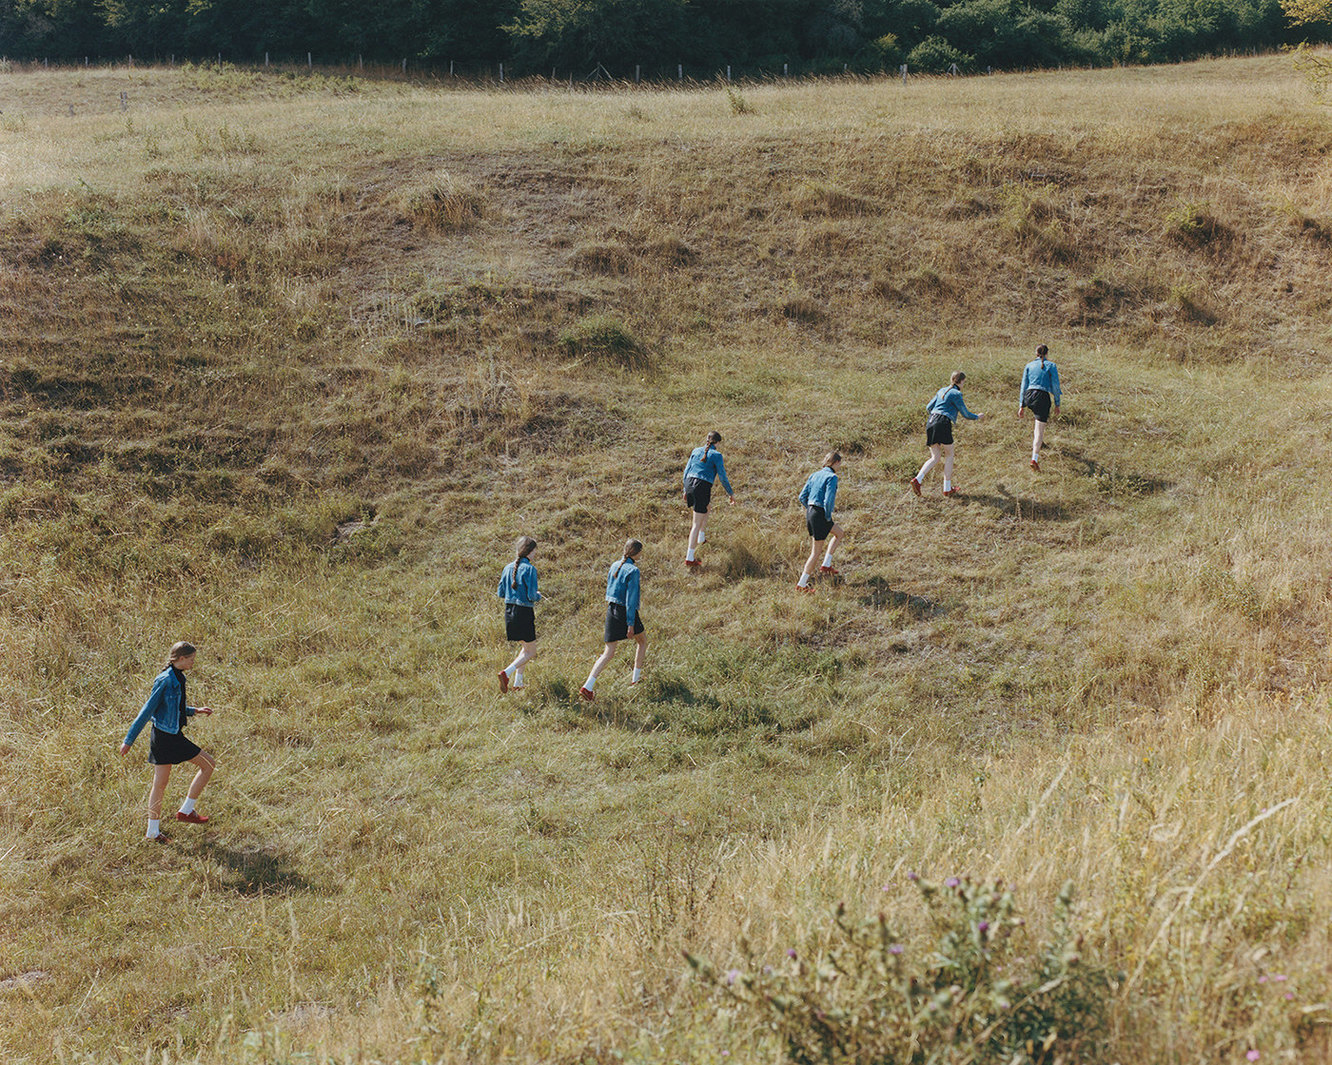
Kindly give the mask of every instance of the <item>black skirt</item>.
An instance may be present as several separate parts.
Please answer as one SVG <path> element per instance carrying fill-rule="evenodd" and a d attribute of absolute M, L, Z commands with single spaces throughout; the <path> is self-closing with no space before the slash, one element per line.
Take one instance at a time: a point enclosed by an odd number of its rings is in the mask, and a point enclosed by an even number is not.
<path fill-rule="evenodd" d="M 1023 406 L 1031 410 L 1037 421 L 1048 422 L 1052 403 L 1052 397 L 1050 393 L 1042 389 L 1033 388 L 1026 390 L 1023 396 Z"/>
<path fill-rule="evenodd" d="M 812 538 L 817 542 L 825 541 L 832 530 L 834 523 L 828 519 L 823 508 L 816 505 L 809 505 L 806 509 L 806 515 L 807 529 Z"/>
<path fill-rule="evenodd" d="M 713 484 L 698 478 L 690 477 L 686 486 L 686 504 L 691 507 L 695 513 L 706 514 L 708 512 Z"/>
<path fill-rule="evenodd" d="M 202 750 L 186 737 L 183 732 L 169 733 L 157 729 L 153 727 L 150 734 L 149 763 L 157 765 L 172 765 L 187 762 L 200 754 Z"/>
<path fill-rule="evenodd" d="M 509 641 L 530 642 L 537 640 L 534 618 L 534 607 L 511 603 L 505 603 L 505 619 L 506 637 Z"/>
<path fill-rule="evenodd" d="M 626 608 L 623 604 L 615 603 L 608 603 L 604 628 L 604 643 L 616 643 L 627 639 L 629 634 Z M 644 631 L 644 626 L 640 610 L 636 615 L 633 632 L 636 636 Z"/>
<path fill-rule="evenodd" d="M 945 414 L 933 413 L 927 421 L 926 446 L 953 444 L 953 423 Z"/>

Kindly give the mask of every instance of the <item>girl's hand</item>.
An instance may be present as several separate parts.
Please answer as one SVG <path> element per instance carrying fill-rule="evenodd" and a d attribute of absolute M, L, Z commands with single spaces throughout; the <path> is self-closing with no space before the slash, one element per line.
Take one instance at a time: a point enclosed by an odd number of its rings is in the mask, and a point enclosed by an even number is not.
<path fill-rule="evenodd" d="M 213 709 L 210 707 L 204 706 L 196 709 L 196 713 L 200 714 L 209 715 L 213 714 Z"/>
<path fill-rule="evenodd" d="M 1025 407 L 1020 407 L 1017 413 L 1017 415 L 1020 419 L 1024 417 Z"/>
<path fill-rule="evenodd" d="M 122 743 L 120 746 L 120 752 L 121 756 L 125 756 L 129 752 L 130 748 L 129 744 Z"/>
<path fill-rule="evenodd" d="M 736 501 L 735 494 L 730 494 L 732 495 L 728 495 L 728 505 L 734 505 Z"/>
<path fill-rule="evenodd" d="M 977 421 L 983 421 L 986 419 L 986 415 L 983 413 L 977 413 Z"/>

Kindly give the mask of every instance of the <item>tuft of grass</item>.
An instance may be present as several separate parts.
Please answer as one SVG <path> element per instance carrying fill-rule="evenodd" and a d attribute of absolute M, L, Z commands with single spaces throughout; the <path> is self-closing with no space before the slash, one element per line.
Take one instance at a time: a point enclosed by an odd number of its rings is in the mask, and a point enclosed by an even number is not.
<path fill-rule="evenodd" d="M 583 318 L 560 334 L 558 343 L 562 352 L 569 356 L 603 361 L 630 368 L 641 368 L 649 363 L 648 353 L 641 341 L 618 319 L 610 315 L 598 314 Z"/>
<path fill-rule="evenodd" d="M 398 190 L 397 201 L 402 211 L 415 223 L 435 232 L 455 232 L 465 230 L 486 216 L 486 201 L 474 184 L 447 171 L 437 170 L 424 179 Z"/>

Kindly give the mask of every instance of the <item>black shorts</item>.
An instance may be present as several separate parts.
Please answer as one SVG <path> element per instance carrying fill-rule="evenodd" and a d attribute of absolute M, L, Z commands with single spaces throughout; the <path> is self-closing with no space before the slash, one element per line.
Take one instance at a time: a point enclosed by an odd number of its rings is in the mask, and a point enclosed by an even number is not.
<path fill-rule="evenodd" d="M 926 444 L 928 446 L 953 444 L 953 423 L 946 415 L 932 414 L 927 421 Z"/>
<path fill-rule="evenodd" d="M 512 641 L 530 642 L 537 640 L 535 628 L 533 607 L 505 602 L 505 627 L 507 640 Z"/>
<path fill-rule="evenodd" d="M 686 483 L 685 490 L 686 503 L 693 509 L 695 513 L 707 514 L 710 503 L 710 498 L 713 485 L 709 482 L 691 476 Z"/>
<path fill-rule="evenodd" d="M 183 733 L 168 733 L 151 727 L 148 762 L 155 765 L 172 765 L 187 762 L 201 753 L 201 749 L 186 737 Z"/>
<path fill-rule="evenodd" d="M 825 541 L 832 530 L 834 524 L 826 515 L 823 509 L 816 505 L 809 505 L 806 509 L 806 522 L 808 532 L 815 541 Z"/>
<path fill-rule="evenodd" d="M 608 602 L 604 630 L 604 642 L 609 644 L 619 642 L 629 638 L 626 607 L 622 604 Z M 636 636 L 644 631 L 644 626 L 640 611 L 636 617 L 633 631 Z"/>
<path fill-rule="evenodd" d="M 1038 421 L 1048 422 L 1053 398 L 1050 393 L 1042 389 L 1032 388 L 1025 391 L 1023 398 L 1023 407 L 1031 410 Z"/>

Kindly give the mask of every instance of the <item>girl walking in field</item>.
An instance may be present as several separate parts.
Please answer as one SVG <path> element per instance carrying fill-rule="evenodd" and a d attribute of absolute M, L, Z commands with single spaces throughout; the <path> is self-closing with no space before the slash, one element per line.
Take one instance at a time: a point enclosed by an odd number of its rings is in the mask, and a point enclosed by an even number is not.
<path fill-rule="evenodd" d="M 685 565 L 692 568 L 702 565 L 696 558 L 697 547 L 704 543 L 712 488 L 716 479 L 720 478 L 731 506 L 735 503 L 735 497 L 726 474 L 722 454 L 715 446 L 721 442 L 721 434 L 715 431 L 708 432 L 704 445 L 693 450 L 685 466 L 683 476 L 683 491 L 686 504 L 693 512 L 692 523 L 687 545 Z"/>
<path fill-rule="evenodd" d="M 534 657 L 536 636 L 534 618 L 534 605 L 543 598 L 539 591 L 537 570 L 531 558 L 538 544 L 532 537 L 524 535 L 516 541 L 514 560 L 505 567 L 500 577 L 497 593 L 505 602 L 506 639 L 521 643 L 519 654 L 498 676 L 500 691 L 504 694 L 511 686 L 518 690 L 524 687 L 522 667 Z"/>
<path fill-rule="evenodd" d="M 605 646 L 580 691 L 581 698 L 590 701 L 594 699 L 594 689 L 597 678 L 618 651 L 619 644 L 632 633 L 636 643 L 634 664 L 630 684 L 639 684 L 645 663 L 647 641 L 644 634 L 644 626 L 638 609 L 640 596 L 640 574 L 636 561 L 643 547 L 641 542 L 632 538 L 626 541 L 622 558 L 611 567 L 608 574 L 606 596 L 607 607 L 604 629 Z"/>
<path fill-rule="evenodd" d="M 1047 358 L 1049 348 L 1041 343 L 1036 349 L 1037 358 L 1028 363 L 1024 369 L 1020 390 L 1020 404 L 1017 417 L 1022 418 L 1026 408 L 1032 411 L 1035 422 L 1030 466 L 1032 470 L 1039 471 L 1039 461 L 1046 425 L 1052 412 L 1057 415 L 1059 411 L 1061 392 L 1056 364 Z"/>
<path fill-rule="evenodd" d="M 944 496 L 954 496 L 958 490 L 952 483 L 954 455 L 953 426 L 959 414 L 971 420 L 984 420 L 985 415 L 970 412 L 964 402 L 960 386 L 967 376 L 961 371 L 955 371 L 951 376 L 949 385 L 940 389 L 927 405 L 927 425 L 926 442 L 931 454 L 910 484 L 914 494 L 920 495 L 924 478 L 943 456 L 944 463 Z"/>
<path fill-rule="evenodd" d="M 149 803 L 147 840 L 166 844 L 169 837 L 160 830 L 161 806 L 173 765 L 189 761 L 198 768 L 175 820 L 195 824 L 205 824 L 209 818 L 196 812 L 196 805 L 215 768 L 216 760 L 211 752 L 202 750 L 183 735 L 183 729 L 186 719 L 197 714 L 211 715 L 213 710 L 206 706 L 196 708 L 187 705 L 185 674 L 195 663 L 196 647 L 182 640 L 170 648 L 168 665 L 155 679 L 148 699 L 130 727 L 120 747 L 121 756 L 126 755 L 145 724 L 152 722 L 148 760 L 154 767 Z"/>
<path fill-rule="evenodd" d="M 823 465 L 808 478 L 798 497 L 800 504 L 806 508 L 806 526 L 812 540 L 811 552 L 804 566 L 797 588 L 808 593 L 813 591 L 810 581 L 817 565 L 820 574 L 834 575 L 838 572 L 833 566 L 833 552 L 843 535 L 841 528 L 834 521 L 833 516 L 838 480 L 838 470 L 843 457 L 836 451 L 831 451 L 823 458 Z M 822 562 L 818 561 L 822 550 Z"/>

